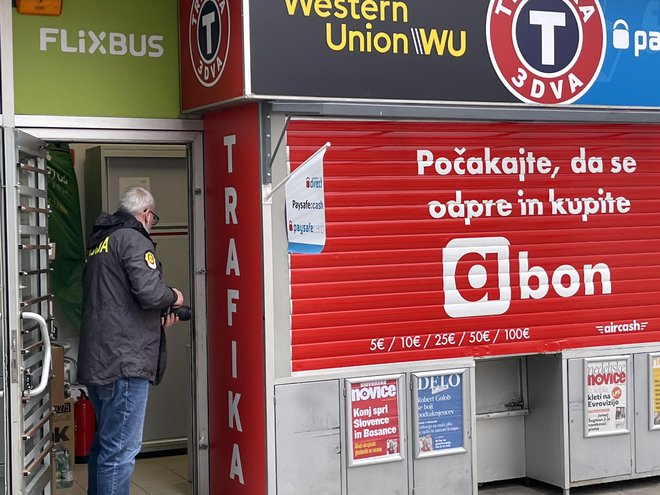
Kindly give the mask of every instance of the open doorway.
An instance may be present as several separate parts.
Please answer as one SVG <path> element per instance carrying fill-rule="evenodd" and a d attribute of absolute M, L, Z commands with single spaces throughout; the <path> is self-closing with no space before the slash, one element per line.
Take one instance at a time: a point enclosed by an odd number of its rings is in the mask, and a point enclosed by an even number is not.
<path fill-rule="evenodd" d="M 138 185 L 150 190 L 156 199 L 156 207 L 160 220 L 151 233 L 153 239 L 157 244 L 158 257 L 163 264 L 165 282 L 183 291 L 186 305 L 192 305 L 193 291 L 191 285 L 191 239 L 190 224 L 191 212 L 189 166 L 191 162 L 189 146 L 180 144 L 133 144 L 69 142 L 60 142 L 55 143 L 60 149 L 69 147 L 78 187 L 80 206 L 80 217 L 69 220 L 81 226 L 83 244 L 89 235 L 96 216 L 102 211 L 114 212 L 121 194 L 127 187 Z M 132 493 L 192 493 L 194 472 L 193 427 L 195 415 L 193 386 L 195 365 L 192 321 L 183 321 L 167 330 L 168 361 L 167 370 L 161 384 L 150 388 L 143 438 L 143 444 L 133 479 Z M 63 347 L 64 365 L 63 377 L 65 394 L 73 401 L 79 400 L 84 389 L 76 381 L 76 362 L 78 351 L 79 329 L 61 302 L 67 300 L 54 291 L 53 313 L 57 329 L 55 342 Z M 74 486 L 60 492 L 65 493 L 86 493 L 87 475 L 84 456 L 76 452 L 75 457 L 78 462 L 74 469 Z M 65 255 L 56 244 L 55 257 Z"/>

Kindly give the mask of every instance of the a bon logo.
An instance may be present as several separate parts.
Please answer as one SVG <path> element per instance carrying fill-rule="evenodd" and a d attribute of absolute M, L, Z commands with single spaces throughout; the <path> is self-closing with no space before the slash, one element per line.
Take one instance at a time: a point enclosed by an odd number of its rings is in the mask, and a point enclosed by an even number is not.
<path fill-rule="evenodd" d="M 606 263 L 585 264 L 579 267 L 566 263 L 550 269 L 530 260 L 528 251 L 520 251 L 511 257 L 509 240 L 503 237 L 484 237 L 482 238 L 460 238 L 449 241 L 443 251 L 442 257 L 443 271 L 444 309 L 449 317 L 456 318 L 505 314 L 508 310 L 512 299 L 511 272 L 517 273 L 517 297 L 521 300 L 540 300 L 550 295 L 568 298 L 578 295 L 590 296 L 595 295 L 600 288 L 600 294 L 612 294 L 611 271 Z M 517 264 L 512 271 L 510 259 Z"/>
<path fill-rule="evenodd" d="M 488 238 L 455 239 L 449 242 L 443 250 L 443 272 L 445 303 L 445 310 L 448 315 L 455 318 L 461 317 L 504 314 L 508 309 L 511 299 L 509 260 L 509 241 L 503 237 L 492 237 Z"/>

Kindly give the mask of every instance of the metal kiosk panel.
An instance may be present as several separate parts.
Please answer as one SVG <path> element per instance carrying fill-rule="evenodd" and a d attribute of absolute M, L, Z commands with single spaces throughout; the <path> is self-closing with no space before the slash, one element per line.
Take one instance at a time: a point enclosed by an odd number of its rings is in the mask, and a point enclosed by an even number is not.
<path fill-rule="evenodd" d="M 634 422 L 635 434 L 635 473 L 648 473 L 660 470 L 660 451 L 657 447 L 660 443 L 660 353 L 641 353 L 634 355 L 635 385 L 635 418 Z"/>
<path fill-rule="evenodd" d="M 611 356 L 568 360 L 569 416 L 570 440 L 570 478 L 572 483 L 621 476 L 631 475 L 632 441 L 628 416 L 633 391 L 629 386 L 631 375 L 630 356 Z"/>
<path fill-rule="evenodd" d="M 477 480 L 481 483 L 522 477 L 526 475 L 525 466 L 525 420 L 527 412 L 526 385 L 526 360 L 520 357 L 508 357 L 480 360 L 476 361 L 475 375 L 475 385 L 476 435 L 479 446 L 477 453 Z M 502 449 L 501 445 L 507 445 L 507 449 Z"/>
<path fill-rule="evenodd" d="M 528 383 L 529 405 L 530 414 L 525 417 L 525 433 L 524 437 L 525 447 L 525 460 L 526 476 L 534 479 L 565 488 L 568 484 L 568 477 L 566 468 L 568 447 L 567 440 L 568 427 L 564 427 L 567 416 L 567 406 L 564 385 L 566 378 L 561 354 L 527 356 L 526 358 Z"/>
<path fill-rule="evenodd" d="M 305 493 L 321 495 L 341 495 L 341 450 L 339 388 L 339 380 L 325 381 L 280 385 L 275 387 L 276 401 L 276 411 L 277 491 L 278 495 L 296 495 Z"/>

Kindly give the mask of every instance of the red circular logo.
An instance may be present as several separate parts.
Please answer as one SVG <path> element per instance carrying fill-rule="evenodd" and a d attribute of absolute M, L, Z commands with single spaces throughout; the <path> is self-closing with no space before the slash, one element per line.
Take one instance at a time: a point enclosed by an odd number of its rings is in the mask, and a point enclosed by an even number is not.
<path fill-rule="evenodd" d="M 570 0 L 491 0 L 488 10 L 486 35 L 491 61 L 498 75 L 509 91 L 522 101 L 529 103 L 548 104 L 570 103 L 575 101 L 589 89 L 598 76 L 605 56 L 606 34 L 604 15 L 598 0 L 581 0 L 577 2 Z"/>
<path fill-rule="evenodd" d="M 622 391 L 620 387 L 614 387 L 611 394 L 614 399 L 618 399 L 621 398 L 622 394 Z"/>
<path fill-rule="evenodd" d="M 189 32 L 189 44 L 191 60 L 196 77 L 201 84 L 207 87 L 214 86 L 219 80 L 224 70 L 228 55 L 230 34 L 229 0 L 194 0 L 191 5 Z"/>

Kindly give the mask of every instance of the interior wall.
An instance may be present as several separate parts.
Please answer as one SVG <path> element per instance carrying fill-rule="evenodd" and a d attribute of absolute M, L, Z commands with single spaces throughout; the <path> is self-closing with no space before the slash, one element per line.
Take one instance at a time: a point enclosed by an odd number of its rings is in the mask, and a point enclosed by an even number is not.
<path fill-rule="evenodd" d="M 81 215 L 81 220 L 83 228 L 85 224 L 85 215 L 84 192 L 85 176 L 84 167 L 86 150 L 90 148 L 99 145 L 97 144 L 71 144 L 70 147 L 73 151 L 74 163 L 74 168 L 77 178 L 80 197 Z M 89 233 L 83 231 L 86 237 Z"/>

